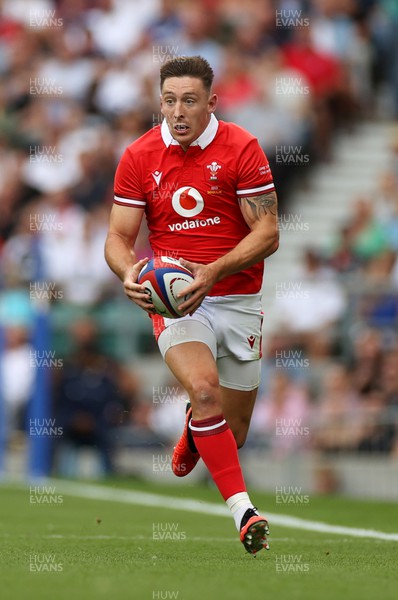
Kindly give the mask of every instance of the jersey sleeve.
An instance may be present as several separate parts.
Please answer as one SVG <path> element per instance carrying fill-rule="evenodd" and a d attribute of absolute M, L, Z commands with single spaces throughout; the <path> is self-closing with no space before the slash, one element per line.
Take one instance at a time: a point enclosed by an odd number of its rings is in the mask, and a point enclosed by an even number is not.
<path fill-rule="evenodd" d="M 271 170 L 266 156 L 255 137 L 246 145 L 241 154 L 238 161 L 238 177 L 236 193 L 238 197 L 247 196 L 254 196 L 269 193 L 275 189 L 272 176 Z"/>
<path fill-rule="evenodd" d="M 145 208 L 146 204 L 145 195 L 142 188 L 142 178 L 140 175 L 140 169 L 135 156 L 131 149 L 127 148 L 121 158 L 115 174 L 114 185 L 114 203 L 124 206 L 140 208 Z"/>

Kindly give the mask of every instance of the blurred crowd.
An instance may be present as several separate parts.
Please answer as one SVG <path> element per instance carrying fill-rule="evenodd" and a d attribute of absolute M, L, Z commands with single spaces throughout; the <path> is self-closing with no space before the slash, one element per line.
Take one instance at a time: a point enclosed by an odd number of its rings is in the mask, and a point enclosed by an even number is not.
<path fill-rule="evenodd" d="M 397 132 L 392 126 L 389 158 L 368 197 L 353 198 L 342 226 L 335 231 L 333 242 L 329 246 L 309 247 L 300 261 L 293 279 L 279 290 L 278 310 L 274 316 L 273 334 L 267 342 L 265 349 L 263 385 L 253 421 L 254 440 L 267 429 L 269 435 L 268 440 L 275 451 L 294 451 L 297 447 L 316 449 L 326 453 L 347 452 L 378 452 L 398 456 L 398 153 Z M 278 417 L 293 425 L 296 419 L 312 433 L 303 435 L 298 427 L 298 433 L 285 436 L 276 435 L 275 421 Z"/>
<path fill-rule="evenodd" d="M 287 168 L 276 159 L 280 146 L 297 147 L 311 155 L 311 166 L 333 160 L 332 142 L 336 132 L 353 130 L 362 119 L 398 116 L 398 55 L 398 3 L 386 0 L 101 0 L 0 0 L 0 317 L 5 327 L 2 358 L 3 386 L 13 426 L 23 428 L 24 413 L 34 378 L 28 361 L 31 350 L 30 331 L 36 304 L 46 298 L 59 310 L 77 307 L 87 316 L 118 299 L 123 294 L 103 259 L 103 246 L 113 194 L 113 173 L 124 148 L 147 130 L 160 123 L 158 72 L 167 59 L 197 54 L 207 57 L 215 72 L 215 88 L 219 98 L 218 117 L 241 125 L 256 134 L 270 161 L 283 210 L 288 207 L 290 190 L 299 183 L 295 167 Z M 398 143 L 391 151 L 391 164 L 382 177 L 375 201 L 359 198 L 341 231 L 336 232 L 334 248 L 311 249 L 303 259 L 301 277 L 309 282 L 318 301 L 307 315 L 295 305 L 286 306 L 286 314 L 297 327 L 271 339 L 264 362 L 265 376 L 253 425 L 253 444 L 263 434 L 271 447 L 300 444 L 325 451 L 360 450 L 397 451 L 397 437 L 388 415 L 398 407 L 397 343 L 398 229 Z M 164 404 L 156 409 L 140 389 L 138 376 L 100 346 L 101 320 L 70 324 L 70 346 L 63 371 L 54 376 L 54 408 L 71 444 L 95 445 L 101 449 L 106 471 L 111 469 L 109 431 L 121 424 L 144 443 L 172 443 L 181 426 L 171 423 L 172 408 Z M 328 425 L 328 434 L 274 436 L 270 432 L 278 417 Z M 275 367 L 275 353 L 296 351 L 310 361 L 310 369 Z M 348 342 L 344 320 L 351 309 L 344 292 L 344 280 L 357 293 L 349 295 L 360 318 Z M 139 258 L 149 254 L 145 226 L 137 246 Z M 318 282 L 330 282 L 327 294 L 316 296 Z"/>

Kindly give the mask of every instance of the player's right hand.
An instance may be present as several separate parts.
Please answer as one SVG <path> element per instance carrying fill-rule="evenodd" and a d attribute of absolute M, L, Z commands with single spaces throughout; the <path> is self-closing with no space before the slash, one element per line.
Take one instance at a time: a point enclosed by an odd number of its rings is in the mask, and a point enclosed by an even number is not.
<path fill-rule="evenodd" d="M 155 306 L 150 302 L 148 293 L 145 289 L 145 286 L 137 283 L 138 276 L 142 268 L 151 260 L 147 257 L 136 262 L 131 269 L 127 270 L 123 283 L 125 293 L 129 299 L 135 303 L 149 314 L 155 314 Z"/>

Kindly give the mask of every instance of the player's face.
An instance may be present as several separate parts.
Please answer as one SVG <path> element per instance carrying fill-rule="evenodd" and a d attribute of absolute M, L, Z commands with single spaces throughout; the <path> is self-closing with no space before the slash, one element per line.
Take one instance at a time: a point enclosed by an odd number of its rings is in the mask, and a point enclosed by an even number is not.
<path fill-rule="evenodd" d="M 185 76 L 183 77 L 171 77 L 166 79 L 163 85 L 161 97 L 161 112 L 165 118 L 171 134 L 176 141 L 178 141 L 184 150 L 201 135 L 208 125 L 210 118 L 216 107 L 217 101 L 216 95 L 208 92 L 199 78 Z"/>

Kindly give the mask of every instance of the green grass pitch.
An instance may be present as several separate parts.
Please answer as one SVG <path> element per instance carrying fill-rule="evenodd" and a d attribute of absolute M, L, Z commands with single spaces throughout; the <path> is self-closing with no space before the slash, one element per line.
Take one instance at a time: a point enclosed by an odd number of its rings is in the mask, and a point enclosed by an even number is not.
<path fill-rule="evenodd" d="M 62 482 L 51 482 L 45 494 L 32 494 L 30 489 L 5 483 L 0 486 L 0 597 L 4 600 L 99 600 L 103 598 L 149 600 L 159 599 L 194 600 L 259 600 L 272 598 L 276 600 L 357 600 L 398 598 L 398 542 L 300 530 L 271 524 L 270 552 L 261 551 L 255 559 L 244 551 L 231 518 L 178 510 L 72 496 L 62 492 Z M 275 496 L 251 493 L 264 514 L 268 511 L 336 525 L 364 528 L 393 533 L 398 532 L 398 509 L 396 504 L 348 500 L 337 497 L 310 497 L 307 504 L 276 505 Z M 189 498 L 223 505 L 216 489 L 191 485 L 172 487 L 133 481 L 114 480 L 102 484 L 118 494 L 120 488 L 179 498 Z"/>

